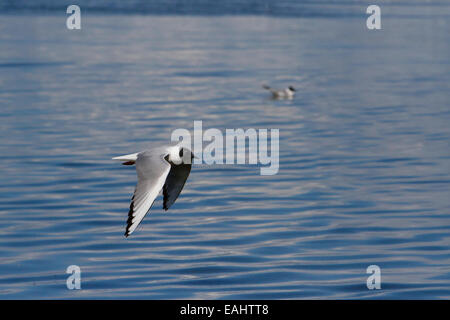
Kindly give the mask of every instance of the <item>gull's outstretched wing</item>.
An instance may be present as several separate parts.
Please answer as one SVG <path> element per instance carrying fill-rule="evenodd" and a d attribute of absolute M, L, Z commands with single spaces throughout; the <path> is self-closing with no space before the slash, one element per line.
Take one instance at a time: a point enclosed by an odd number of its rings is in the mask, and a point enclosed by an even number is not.
<path fill-rule="evenodd" d="M 262 85 L 263 88 L 272 92 L 272 94 L 275 90 L 270 87 L 271 86 L 266 85 Z"/>
<path fill-rule="evenodd" d="M 146 151 L 138 155 L 136 161 L 136 169 L 138 178 L 138 182 L 130 205 L 130 209 L 128 215 L 127 225 L 125 235 L 127 237 L 133 232 L 143 219 L 153 204 L 154 201 L 163 187 L 164 184 L 171 168 L 170 164 L 164 159 L 165 154 L 159 154 L 156 152 Z"/>
<path fill-rule="evenodd" d="M 163 208 L 167 211 L 174 202 L 175 202 L 183 188 L 186 181 L 190 173 L 191 169 L 191 164 L 184 164 L 184 163 L 177 165 L 171 163 L 171 168 L 163 188 L 163 193 L 164 197 L 163 202 Z"/>

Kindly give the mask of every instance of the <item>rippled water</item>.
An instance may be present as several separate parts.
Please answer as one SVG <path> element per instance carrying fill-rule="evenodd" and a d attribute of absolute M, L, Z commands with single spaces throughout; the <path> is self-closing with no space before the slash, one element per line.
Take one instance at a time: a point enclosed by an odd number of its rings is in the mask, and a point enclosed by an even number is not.
<path fill-rule="evenodd" d="M 396 18 L 386 13 L 381 31 L 367 31 L 364 18 L 291 18 L 261 16 L 209 17 L 189 16 L 83 15 L 81 32 L 65 30 L 65 15 L 0 15 L 0 173 L 0 298 L 275 298 L 450 298 L 450 163 L 449 140 L 450 70 L 449 7 L 429 7 L 418 16 Z M 163 212 L 161 197 L 136 232 L 126 240 L 123 235 L 129 202 L 136 180 L 134 169 L 111 161 L 110 157 L 143 150 L 151 144 L 166 143 L 175 128 L 193 129 L 193 120 L 203 120 L 203 128 L 278 128 L 280 132 L 280 170 L 276 176 L 260 176 L 258 166 L 195 166 L 179 199 L 167 213 Z M 300 91 L 293 101 L 272 101 L 260 86 L 265 83 L 277 86 L 294 85 Z M 66 290 L 66 269 L 68 265 L 80 265 L 82 272 L 82 290 Z M 375 263 L 382 271 L 382 290 L 371 291 L 366 288 L 366 268 Z"/>

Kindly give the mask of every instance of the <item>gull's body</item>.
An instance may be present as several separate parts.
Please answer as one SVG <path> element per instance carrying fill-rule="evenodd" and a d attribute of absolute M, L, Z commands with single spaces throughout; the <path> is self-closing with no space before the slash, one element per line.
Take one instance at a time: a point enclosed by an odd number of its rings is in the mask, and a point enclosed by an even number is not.
<path fill-rule="evenodd" d="M 179 144 L 170 145 L 154 148 L 141 152 L 113 158 L 113 160 L 117 160 L 122 161 L 124 165 L 136 165 L 136 169 L 138 181 L 132 198 L 128 215 L 127 225 L 125 235 L 127 237 L 133 232 L 143 219 L 152 206 L 160 191 L 163 190 L 163 209 L 168 210 L 178 197 L 189 175 L 191 168 L 191 162 L 193 155 L 189 149 L 183 147 Z"/>
<path fill-rule="evenodd" d="M 270 91 L 272 95 L 272 98 L 277 99 L 291 99 L 294 97 L 295 93 L 296 90 L 291 86 L 290 86 L 287 88 L 279 90 L 278 89 L 274 89 L 266 85 L 263 85 L 263 88 Z"/>

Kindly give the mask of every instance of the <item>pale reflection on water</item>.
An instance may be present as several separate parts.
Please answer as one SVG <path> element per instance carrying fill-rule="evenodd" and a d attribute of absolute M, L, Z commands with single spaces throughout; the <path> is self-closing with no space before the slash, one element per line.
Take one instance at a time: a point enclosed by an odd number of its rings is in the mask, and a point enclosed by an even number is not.
<path fill-rule="evenodd" d="M 0 18 L 0 124 L 1 179 L 0 184 L 0 296 L 4 298 L 433 298 L 450 298 L 449 205 L 449 61 L 448 20 L 411 18 L 385 19 L 383 32 L 368 32 L 360 19 L 314 19 L 255 17 L 209 17 L 107 16 L 86 15 L 81 32 L 69 32 L 61 27 L 62 17 L 14 15 Z M 123 237 L 128 205 L 136 181 L 134 170 L 111 161 L 111 157 L 145 149 L 150 144 L 167 142 L 174 128 L 192 129 L 194 120 L 202 120 L 204 128 L 280 128 L 280 171 L 276 176 L 260 176 L 258 166 L 195 166 L 181 196 L 168 213 L 163 212 L 160 198 L 141 226 L 128 240 Z M 276 86 L 294 85 L 299 92 L 294 100 L 272 101 L 261 87 L 264 82 Z M 82 291 L 66 290 L 66 267 L 73 264 L 82 267 Z M 366 268 L 375 263 L 382 269 L 382 291 L 366 290 Z"/>

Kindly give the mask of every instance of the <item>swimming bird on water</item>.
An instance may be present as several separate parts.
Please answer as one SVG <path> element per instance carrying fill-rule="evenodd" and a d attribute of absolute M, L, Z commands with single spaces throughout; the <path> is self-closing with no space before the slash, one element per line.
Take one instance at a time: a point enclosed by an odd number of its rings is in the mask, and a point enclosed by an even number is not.
<path fill-rule="evenodd" d="M 292 99 L 295 94 L 296 91 L 294 87 L 290 86 L 287 88 L 281 90 L 275 89 L 272 88 L 267 85 L 263 85 L 263 88 L 270 91 L 272 94 L 272 98 L 277 99 Z"/>
<path fill-rule="evenodd" d="M 138 181 L 132 198 L 129 210 L 125 235 L 127 238 L 133 232 L 143 219 L 152 206 L 160 191 L 163 190 L 163 209 L 167 211 L 179 196 L 190 173 L 192 159 L 195 157 L 189 149 L 183 147 L 178 143 L 174 144 L 155 148 L 141 152 L 112 158 L 114 160 L 122 161 L 124 165 L 136 165 L 136 169 Z"/>

